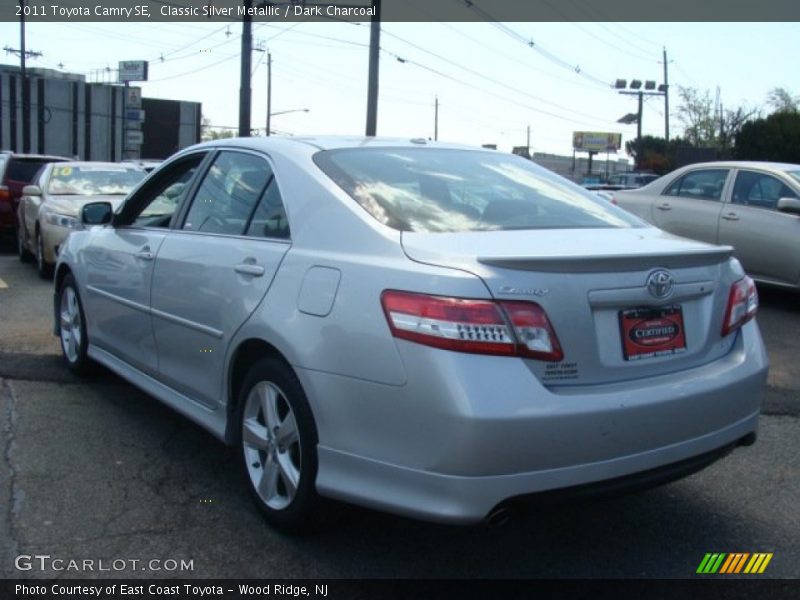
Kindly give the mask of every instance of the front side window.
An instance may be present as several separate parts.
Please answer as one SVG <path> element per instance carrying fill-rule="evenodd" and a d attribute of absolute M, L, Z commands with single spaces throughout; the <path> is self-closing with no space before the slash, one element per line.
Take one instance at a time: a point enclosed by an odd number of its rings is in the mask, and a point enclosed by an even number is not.
<path fill-rule="evenodd" d="M 131 215 L 123 218 L 124 222 L 130 222 L 135 226 L 168 228 L 173 216 L 182 202 L 188 190 L 188 186 L 205 155 L 198 154 L 187 157 L 163 171 L 157 173 L 147 182 L 143 188 L 126 201 L 126 206 L 122 207 L 124 216 L 131 210 Z"/>
<path fill-rule="evenodd" d="M 664 195 L 707 200 L 721 200 L 723 190 L 729 171 L 726 169 L 705 169 L 688 173 L 670 185 L 664 193 Z"/>
<path fill-rule="evenodd" d="M 264 159 L 247 153 L 223 151 L 217 157 L 199 187 L 183 226 L 183 230 L 234 235 L 243 235 L 268 182 L 272 179 L 272 170 Z"/>
<path fill-rule="evenodd" d="M 629 214 L 595 197 L 560 177 L 516 156 L 479 151 L 425 148 L 394 148 L 377 147 L 330 150 L 317 153 L 314 157 L 316 165 L 374 218 L 393 229 L 418 232 L 442 232 L 526 229 L 583 228 L 619 228 L 639 226 L 639 222 Z"/>
<path fill-rule="evenodd" d="M 749 171 L 740 171 L 737 175 L 734 187 L 732 201 L 736 204 L 747 205 L 770 209 L 776 209 L 778 200 L 785 197 L 794 198 L 799 197 L 787 185 L 771 175 Z"/>

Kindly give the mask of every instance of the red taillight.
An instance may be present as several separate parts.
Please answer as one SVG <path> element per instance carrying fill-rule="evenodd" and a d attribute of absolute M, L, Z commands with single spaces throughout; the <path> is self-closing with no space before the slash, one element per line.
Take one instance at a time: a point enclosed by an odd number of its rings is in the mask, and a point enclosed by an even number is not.
<path fill-rule="evenodd" d="M 439 348 L 461 352 L 525 357 L 556 362 L 562 360 L 563 356 L 559 343 L 543 309 L 535 303 L 523 302 L 495 302 L 487 300 L 468 299 L 426 295 L 392 290 L 386 290 L 380 298 L 390 329 L 395 337 Z"/>
<path fill-rule="evenodd" d="M 10 197 L 9 189 L 5 186 L 0 186 L 0 201 L 8 201 Z"/>
<path fill-rule="evenodd" d="M 734 283 L 731 287 L 729 297 L 722 329 L 722 337 L 726 336 L 740 327 L 755 316 L 758 306 L 758 296 L 756 287 L 754 281 L 749 277 L 746 277 Z"/>

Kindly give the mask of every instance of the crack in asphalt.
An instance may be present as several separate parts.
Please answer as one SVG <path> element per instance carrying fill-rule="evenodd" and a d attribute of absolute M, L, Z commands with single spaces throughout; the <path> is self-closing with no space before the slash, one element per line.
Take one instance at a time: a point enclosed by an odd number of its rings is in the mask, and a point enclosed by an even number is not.
<path fill-rule="evenodd" d="M 4 397 L 5 408 L 3 422 L 3 431 L 6 442 L 3 449 L 3 460 L 8 471 L 9 487 L 9 493 L 4 518 L 8 532 L 9 556 L 19 556 L 19 542 L 15 517 L 19 514 L 24 497 L 24 493 L 18 487 L 17 478 L 18 474 L 13 461 L 12 456 L 16 447 L 16 406 L 17 400 L 12 388 L 5 379 L 0 379 L 0 396 Z"/>

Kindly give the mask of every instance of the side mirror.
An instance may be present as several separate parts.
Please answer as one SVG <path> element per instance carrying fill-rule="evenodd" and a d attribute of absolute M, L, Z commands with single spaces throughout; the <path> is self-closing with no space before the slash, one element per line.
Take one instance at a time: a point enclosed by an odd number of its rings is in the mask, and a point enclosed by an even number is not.
<path fill-rule="evenodd" d="M 800 199 L 796 198 L 785 197 L 779 199 L 777 205 L 777 209 L 781 212 L 789 213 L 791 214 L 800 215 Z"/>
<path fill-rule="evenodd" d="M 37 185 L 25 185 L 22 190 L 22 195 L 27 196 L 41 196 L 42 192 L 41 188 Z"/>
<path fill-rule="evenodd" d="M 110 202 L 94 202 L 83 205 L 81 212 L 81 222 L 85 225 L 101 225 L 111 223 L 113 215 L 113 208 Z"/>

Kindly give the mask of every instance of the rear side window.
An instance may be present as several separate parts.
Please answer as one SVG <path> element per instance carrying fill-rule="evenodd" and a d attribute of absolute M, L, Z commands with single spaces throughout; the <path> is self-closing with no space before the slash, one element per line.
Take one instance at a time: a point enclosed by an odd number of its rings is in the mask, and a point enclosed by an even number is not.
<path fill-rule="evenodd" d="M 639 222 L 628 214 L 525 159 L 510 155 L 478 151 L 431 148 L 379 148 L 375 147 L 321 151 L 314 156 L 315 163 L 365 210 L 381 223 L 401 231 L 428 232 L 572 228 L 614 228 L 639 226 Z"/>
<path fill-rule="evenodd" d="M 775 177 L 761 173 L 749 171 L 741 171 L 737 174 L 733 192 L 732 202 L 736 204 L 755 206 L 760 208 L 775 209 L 779 199 L 784 197 L 797 198 L 796 194 L 786 185 Z"/>
<path fill-rule="evenodd" d="M 727 169 L 705 169 L 688 173 L 670 185 L 663 195 L 710 200 L 721 200 L 722 192 L 729 172 Z"/>

